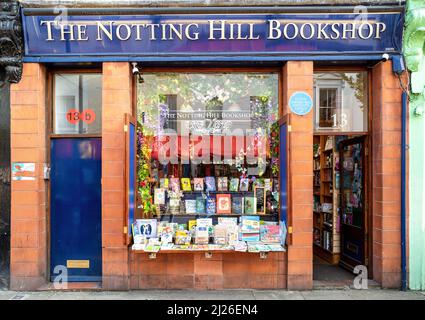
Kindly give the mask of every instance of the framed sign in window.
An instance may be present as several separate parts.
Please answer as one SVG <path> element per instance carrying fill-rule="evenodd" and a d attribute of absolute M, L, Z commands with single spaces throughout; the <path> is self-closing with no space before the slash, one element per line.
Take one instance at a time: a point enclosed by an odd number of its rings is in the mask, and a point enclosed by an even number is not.
<path fill-rule="evenodd" d="M 136 185 L 136 163 L 137 141 L 136 122 L 135 118 L 128 114 L 126 114 L 125 119 L 125 123 L 124 127 L 125 135 L 126 151 L 125 176 L 126 174 L 125 185 L 126 190 L 125 197 L 126 207 L 125 214 L 126 212 L 125 221 L 124 231 L 125 239 L 125 244 L 130 246 L 132 235 L 132 225 L 135 219 L 136 203 L 136 194 L 137 190 Z"/>

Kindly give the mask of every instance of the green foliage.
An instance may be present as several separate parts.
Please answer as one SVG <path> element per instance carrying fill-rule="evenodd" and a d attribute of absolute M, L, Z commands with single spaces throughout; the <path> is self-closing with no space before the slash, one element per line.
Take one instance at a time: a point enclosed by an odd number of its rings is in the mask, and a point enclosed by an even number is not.
<path fill-rule="evenodd" d="M 146 142 L 142 132 L 143 130 L 139 124 L 138 129 L 138 142 L 137 165 L 138 189 L 139 196 L 141 201 L 144 216 L 148 216 L 156 212 L 156 207 L 153 203 L 153 199 L 151 189 L 151 185 L 150 168 L 149 164 L 151 160 L 151 150 Z"/>

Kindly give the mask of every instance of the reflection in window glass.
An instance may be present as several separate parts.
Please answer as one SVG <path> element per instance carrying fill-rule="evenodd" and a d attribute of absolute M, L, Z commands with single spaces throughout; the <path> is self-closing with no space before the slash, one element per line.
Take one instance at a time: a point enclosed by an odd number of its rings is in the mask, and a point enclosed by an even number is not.
<path fill-rule="evenodd" d="M 209 73 L 205 74 L 189 73 L 162 73 L 160 74 L 144 74 L 144 83 L 138 85 L 137 115 L 146 137 L 154 137 L 154 160 L 165 165 L 158 172 L 159 177 L 184 176 L 199 177 L 213 175 L 239 178 L 242 174 L 272 177 L 271 169 L 273 160 L 270 144 L 271 126 L 278 121 L 278 73 Z M 168 141 L 173 145 L 167 155 L 172 160 L 163 161 L 165 154 L 161 154 L 161 146 Z M 255 173 L 248 172 L 249 166 L 259 170 Z M 176 135 L 178 140 L 174 145 L 171 135 Z M 159 167 L 158 163 L 154 163 L 152 167 Z M 192 170 L 189 176 L 188 167 Z M 244 167 L 247 171 L 241 171 Z M 176 161 L 172 162 L 173 156 Z"/>
<path fill-rule="evenodd" d="M 261 129 L 267 131 L 271 123 L 277 120 L 278 110 L 278 74 L 240 73 L 224 74 L 193 74 L 173 73 L 171 74 L 143 74 L 145 82 L 138 87 L 138 110 L 139 120 L 145 124 L 144 129 L 146 134 L 156 135 L 166 128 L 174 128 L 179 135 L 188 134 L 211 135 L 222 134 L 226 130 L 234 130 Z"/>
<path fill-rule="evenodd" d="M 54 79 L 55 83 L 54 110 L 54 134 L 100 134 L 101 130 L 102 116 L 101 112 L 102 108 L 102 78 L 100 74 L 56 74 Z"/>
<path fill-rule="evenodd" d="M 314 77 L 315 82 L 315 131 L 354 132 L 366 132 L 368 129 L 368 109 L 367 72 L 354 72 L 350 73 L 336 72 L 328 73 L 316 73 Z"/>

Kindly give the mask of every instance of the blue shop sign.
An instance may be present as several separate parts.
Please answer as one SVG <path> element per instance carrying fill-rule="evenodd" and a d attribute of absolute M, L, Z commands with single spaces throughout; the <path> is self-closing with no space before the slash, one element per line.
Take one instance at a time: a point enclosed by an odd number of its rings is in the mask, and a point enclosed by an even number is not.
<path fill-rule="evenodd" d="M 313 101 L 311 97 L 308 93 L 304 92 L 296 92 L 290 97 L 289 104 L 291 112 L 297 115 L 304 116 L 302 115 L 307 115 L 312 110 L 313 106 Z"/>
<path fill-rule="evenodd" d="M 341 55 L 398 54 L 402 49 L 403 14 L 399 12 L 373 13 L 360 15 L 355 13 L 277 14 L 237 14 L 133 15 L 79 15 L 60 17 L 45 15 L 26 15 L 23 9 L 23 19 L 25 46 L 25 58 L 42 61 L 55 59 L 59 61 L 74 58 L 90 61 L 94 59 L 105 60 L 129 60 L 133 58 L 155 58 L 172 61 L 179 59 L 230 57 L 269 57 L 270 59 L 288 56 L 322 55 L 329 56 Z"/>

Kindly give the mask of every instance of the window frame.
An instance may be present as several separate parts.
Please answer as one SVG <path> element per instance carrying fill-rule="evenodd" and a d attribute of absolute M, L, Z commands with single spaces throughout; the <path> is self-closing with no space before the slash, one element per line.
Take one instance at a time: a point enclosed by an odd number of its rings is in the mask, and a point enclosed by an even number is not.
<path fill-rule="evenodd" d="M 314 75 L 318 73 L 356 73 L 365 72 L 367 76 L 367 80 L 365 85 L 368 96 L 367 101 L 368 106 L 367 119 L 366 121 L 367 125 L 367 130 L 363 131 L 339 131 L 330 129 L 326 130 L 326 128 L 319 130 L 316 129 L 316 114 L 314 114 L 313 134 L 318 136 L 325 135 L 343 136 L 350 135 L 368 135 L 371 133 L 373 124 L 372 121 L 373 108 L 372 87 L 372 71 L 370 68 L 363 66 L 342 66 L 338 67 L 332 66 L 314 66 Z M 316 84 L 313 85 L 314 98 L 316 101 Z M 315 108 L 317 103 L 314 103 Z M 314 112 L 316 113 L 316 109 Z"/>
<path fill-rule="evenodd" d="M 55 76 L 58 74 L 67 74 L 71 75 L 86 74 L 98 74 L 103 77 L 102 68 L 84 69 L 64 69 L 58 68 L 49 70 L 48 77 L 48 85 L 49 85 L 47 98 L 48 102 L 48 114 L 46 118 L 48 121 L 47 127 L 48 129 L 48 135 L 49 139 L 62 138 L 98 138 L 102 137 L 102 132 L 93 134 L 94 133 L 74 133 L 70 134 L 62 133 L 54 133 L 55 121 L 56 95 L 55 93 L 56 89 Z M 102 103 L 102 114 L 103 112 L 103 101 Z"/>

